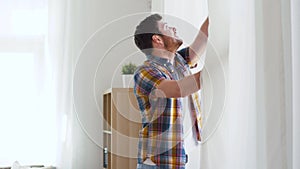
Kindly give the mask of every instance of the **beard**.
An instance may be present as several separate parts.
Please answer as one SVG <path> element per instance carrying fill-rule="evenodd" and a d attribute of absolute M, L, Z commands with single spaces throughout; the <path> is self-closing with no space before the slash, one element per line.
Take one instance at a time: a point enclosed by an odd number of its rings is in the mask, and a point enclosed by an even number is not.
<path fill-rule="evenodd" d="M 177 50 L 183 43 L 182 39 L 168 36 L 163 35 L 163 38 L 162 36 L 164 43 L 164 45 L 166 49 L 167 50 L 171 52 L 176 52 Z"/>

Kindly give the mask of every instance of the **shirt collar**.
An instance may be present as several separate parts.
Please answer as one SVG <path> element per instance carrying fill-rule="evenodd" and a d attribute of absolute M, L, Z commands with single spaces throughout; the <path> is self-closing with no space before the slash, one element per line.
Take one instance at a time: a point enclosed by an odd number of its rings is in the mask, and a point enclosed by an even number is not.
<path fill-rule="evenodd" d="M 167 63 L 171 64 L 171 61 L 168 59 L 153 55 L 149 54 L 148 56 L 147 54 L 147 59 L 151 61 L 153 61 L 163 64 L 167 64 Z M 177 56 L 177 53 L 175 57 L 174 60 Z"/>

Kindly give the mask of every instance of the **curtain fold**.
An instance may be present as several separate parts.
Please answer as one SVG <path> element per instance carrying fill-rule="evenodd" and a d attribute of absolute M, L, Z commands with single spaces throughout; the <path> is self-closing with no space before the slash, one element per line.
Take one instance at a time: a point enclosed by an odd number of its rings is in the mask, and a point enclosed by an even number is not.
<path fill-rule="evenodd" d="M 300 1 L 298 0 L 291 0 L 290 6 L 291 8 L 291 37 L 292 45 L 291 43 L 292 49 L 292 81 L 293 79 L 292 87 L 293 85 L 292 93 L 293 91 L 292 101 L 293 109 L 292 107 L 293 115 L 293 122 L 292 120 L 293 128 L 292 134 L 293 136 L 292 140 L 293 144 L 292 151 L 293 151 L 292 155 L 293 155 L 292 161 L 293 165 L 293 169 L 297 169 L 300 168 L 300 114 L 300 87 L 299 89 L 300 83 L 300 46 Z"/>
<path fill-rule="evenodd" d="M 73 122 L 75 118 L 72 112 L 73 111 L 72 98 L 72 80 L 73 76 L 72 73 L 74 62 L 70 53 L 69 48 L 72 45 L 69 31 L 70 27 L 70 7 L 69 9 L 70 1 L 68 0 L 50 0 L 48 6 L 49 17 L 48 40 L 47 48 L 49 55 L 49 62 L 51 63 L 53 72 L 52 71 L 55 89 L 54 93 L 56 100 L 55 108 L 57 117 L 58 138 L 56 153 L 57 151 L 56 166 L 58 168 L 72 168 L 73 138 L 72 127 L 73 129 Z"/>
<path fill-rule="evenodd" d="M 256 40 L 257 53 L 256 57 L 259 61 L 256 62 L 257 69 L 256 73 L 258 77 L 264 77 L 256 80 L 257 88 L 257 104 L 260 100 L 264 104 L 257 108 L 257 115 L 260 120 L 257 126 L 260 130 L 257 130 L 257 134 L 261 137 L 257 137 L 257 150 L 261 152 L 260 148 L 264 148 L 262 154 L 258 154 L 259 168 L 291 168 L 291 131 L 291 127 L 290 125 L 292 121 L 291 114 L 291 63 L 290 32 L 290 27 L 287 21 L 290 20 L 290 14 L 285 13 L 285 11 L 289 11 L 289 1 L 281 1 L 279 0 L 275 3 L 269 0 L 265 0 L 263 1 L 256 1 L 257 9 L 256 21 L 257 41 Z"/>
<path fill-rule="evenodd" d="M 227 93 L 228 99 L 226 103 L 226 110 L 224 114 L 224 121 L 227 125 L 227 135 L 224 140 L 219 140 L 224 142 L 226 149 L 227 158 L 228 162 L 225 168 L 240 168 L 249 169 L 256 168 L 256 129 L 257 125 L 255 109 L 256 105 L 255 98 L 257 97 L 255 92 L 256 88 L 255 84 L 256 80 L 255 69 L 255 60 L 256 62 L 255 53 L 256 48 L 255 45 L 255 17 L 254 13 L 255 5 L 253 1 L 248 0 L 244 1 L 232 0 L 229 4 L 230 17 L 229 24 L 229 44 L 228 67 L 228 80 L 229 88 Z"/>

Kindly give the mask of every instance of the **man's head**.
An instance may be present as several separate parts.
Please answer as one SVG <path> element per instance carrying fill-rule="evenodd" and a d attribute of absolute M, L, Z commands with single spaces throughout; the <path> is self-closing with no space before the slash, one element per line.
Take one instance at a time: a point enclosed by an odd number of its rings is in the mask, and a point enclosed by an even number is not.
<path fill-rule="evenodd" d="M 158 14 L 154 14 L 149 16 L 142 21 L 140 23 L 136 28 L 136 30 L 134 35 L 134 39 L 135 43 L 139 49 L 147 55 L 147 54 L 151 54 L 153 48 L 170 51 L 171 52 L 176 52 L 176 51 L 182 43 L 181 39 L 177 37 L 176 33 L 176 29 L 173 27 L 169 27 L 166 23 L 162 21 L 162 17 Z"/>

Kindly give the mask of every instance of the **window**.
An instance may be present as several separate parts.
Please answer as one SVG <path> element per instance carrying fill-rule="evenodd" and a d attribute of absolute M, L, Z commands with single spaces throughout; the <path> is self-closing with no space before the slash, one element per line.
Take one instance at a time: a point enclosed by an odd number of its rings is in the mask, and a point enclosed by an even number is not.
<path fill-rule="evenodd" d="M 0 18 L 2 21 L 0 31 L 0 75 L 1 79 L 0 88 L 0 131 L 1 135 L 0 148 L 0 167 L 5 166 L 11 166 L 14 161 L 19 161 L 21 165 L 41 164 L 48 165 L 55 165 L 56 155 L 56 141 L 57 133 L 56 124 L 55 101 L 52 90 L 49 71 L 50 67 L 45 58 L 45 48 L 48 29 L 47 0 L 31 0 L 27 1 L 15 0 L 0 4 Z"/>

